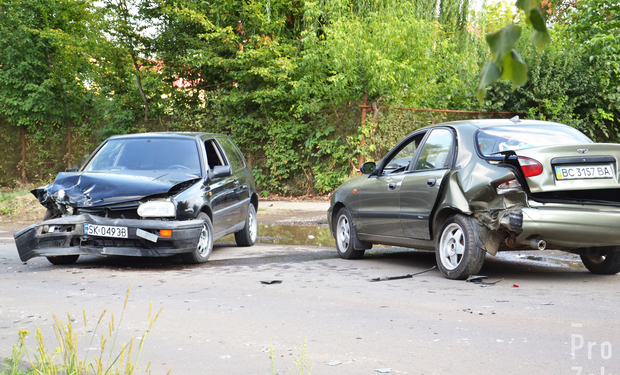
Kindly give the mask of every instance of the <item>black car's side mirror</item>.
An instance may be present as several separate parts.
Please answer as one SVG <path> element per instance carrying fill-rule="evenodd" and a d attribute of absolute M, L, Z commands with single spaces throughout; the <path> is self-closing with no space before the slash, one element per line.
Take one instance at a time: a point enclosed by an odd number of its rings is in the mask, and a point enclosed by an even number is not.
<path fill-rule="evenodd" d="M 374 172 L 376 168 L 376 163 L 374 162 L 367 162 L 363 163 L 360 169 L 360 171 L 364 174 L 370 174 Z"/>
<path fill-rule="evenodd" d="M 218 178 L 227 177 L 232 175 L 232 170 L 230 166 L 214 166 L 212 172 L 210 173 L 210 177 L 213 178 Z"/>

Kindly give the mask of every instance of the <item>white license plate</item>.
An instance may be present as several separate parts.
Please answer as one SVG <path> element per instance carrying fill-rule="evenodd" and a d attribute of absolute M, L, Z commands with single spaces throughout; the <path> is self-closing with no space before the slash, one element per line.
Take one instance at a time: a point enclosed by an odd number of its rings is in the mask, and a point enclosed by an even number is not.
<path fill-rule="evenodd" d="M 104 226 L 85 223 L 84 226 L 84 231 L 85 235 L 98 236 L 106 237 L 123 238 L 128 238 L 128 232 L 127 227 Z"/>
<path fill-rule="evenodd" d="M 610 178 L 614 177 L 611 165 L 596 165 L 574 166 L 567 165 L 563 166 L 555 166 L 555 172 L 557 180 L 591 179 Z"/>

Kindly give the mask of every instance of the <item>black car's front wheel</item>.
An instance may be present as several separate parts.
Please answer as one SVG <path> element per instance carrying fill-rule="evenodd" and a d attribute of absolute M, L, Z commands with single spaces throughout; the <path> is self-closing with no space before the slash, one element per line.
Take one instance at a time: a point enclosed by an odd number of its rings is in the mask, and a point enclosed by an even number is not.
<path fill-rule="evenodd" d="M 256 210 L 253 204 L 250 203 L 249 206 L 244 228 L 240 231 L 235 233 L 234 235 L 237 246 L 252 246 L 255 244 L 257 237 L 258 225 L 257 223 Z"/>
<path fill-rule="evenodd" d="M 205 221 L 201 229 L 200 236 L 196 248 L 193 252 L 181 254 L 182 260 L 186 263 L 190 264 L 203 263 L 207 261 L 211 254 L 213 249 L 213 229 L 211 221 L 208 215 L 201 212 L 196 219 Z"/>
<path fill-rule="evenodd" d="M 49 256 L 47 257 L 48 261 L 54 265 L 66 265 L 73 264 L 78 260 L 79 256 L 80 255 L 70 255 L 66 256 Z"/>
<path fill-rule="evenodd" d="M 620 272 L 620 247 L 604 247 L 602 248 L 594 248 L 586 250 L 583 254 L 580 255 L 582 261 L 585 267 L 591 272 L 595 274 L 599 274 L 608 275 Z"/>
<path fill-rule="evenodd" d="M 336 217 L 335 224 L 335 234 L 336 246 L 339 256 L 345 259 L 359 259 L 363 257 L 365 250 L 355 250 L 354 246 L 354 242 L 357 235 L 355 229 L 350 213 L 347 208 L 343 207 L 339 211 Z"/>
<path fill-rule="evenodd" d="M 436 259 L 438 267 L 444 276 L 450 279 L 466 279 L 468 276 L 477 274 L 480 270 L 484 262 L 485 252 L 477 247 L 475 243 L 473 224 L 469 217 L 462 215 L 454 215 L 444 222 L 437 240 L 436 249 Z"/>

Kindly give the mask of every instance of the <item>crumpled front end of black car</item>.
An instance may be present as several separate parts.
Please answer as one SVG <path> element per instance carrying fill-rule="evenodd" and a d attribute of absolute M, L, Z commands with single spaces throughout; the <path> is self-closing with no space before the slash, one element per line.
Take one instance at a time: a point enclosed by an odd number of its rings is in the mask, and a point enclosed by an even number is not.
<path fill-rule="evenodd" d="M 40 256 L 53 257 L 83 255 L 112 255 L 154 257 L 165 257 L 195 251 L 203 223 L 202 220 L 169 221 L 157 220 L 113 219 L 87 214 L 81 214 L 49 220 L 32 225 L 18 232 L 14 236 L 20 259 L 26 261 L 34 257 Z M 97 230 L 108 230 L 110 235 L 113 229 L 117 237 L 107 237 L 93 236 L 88 233 L 89 228 L 97 228 Z"/>

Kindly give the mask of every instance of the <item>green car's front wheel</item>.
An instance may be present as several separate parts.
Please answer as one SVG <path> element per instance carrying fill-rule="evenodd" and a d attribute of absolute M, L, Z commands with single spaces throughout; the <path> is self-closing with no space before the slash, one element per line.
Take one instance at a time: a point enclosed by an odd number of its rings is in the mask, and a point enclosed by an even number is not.
<path fill-rule="evenodd" d="M 359 259 L 363 257 L 365 250 L 356 250 L 354 247 L 354 242 L 357 236 L 351 215 L 347 208 L 343 207 L 338 212 L 335 223 L 335 232 L 336 246 L 339 256 L 345 259 Z"/>

